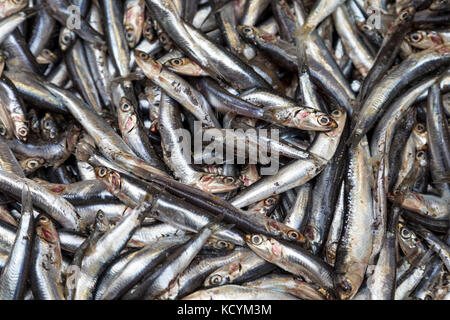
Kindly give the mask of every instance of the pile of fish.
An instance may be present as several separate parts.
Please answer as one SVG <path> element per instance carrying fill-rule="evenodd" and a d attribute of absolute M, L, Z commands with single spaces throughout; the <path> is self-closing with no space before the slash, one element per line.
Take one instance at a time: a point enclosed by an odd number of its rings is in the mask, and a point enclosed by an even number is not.
<path fill-rule="evenodd" d="M 0 0 L 0 299 L 73 300 L 155 299 L 312 300 L 343 299 L 450 299 L 450 1 L 443 0 L 24 0 Z M 227 159 L 217 150 L 227 147 Z"/>

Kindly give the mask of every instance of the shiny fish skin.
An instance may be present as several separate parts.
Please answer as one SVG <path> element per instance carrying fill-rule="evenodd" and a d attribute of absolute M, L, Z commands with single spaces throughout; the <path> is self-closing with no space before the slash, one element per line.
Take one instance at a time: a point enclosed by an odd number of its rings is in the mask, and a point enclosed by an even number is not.
<path fill-rule="evenodd" d="M 371 170 L 369 162 L 370 155 L 367 138 L 364 138 L 355 149 L 350 150 L 348 166 L 346 174 L 345 186 L 347 195 L 344 204 L 345 212 L 343 229 L 340 241 L 337 249 L 335 267 L 337 275 L 337 283 L 339 295 L 344 299 L 352 298 L 356 293 L 362 283 L 369 261 L 370 256 L 372 249 L 374 217 L 372 201 L 372 192 L 370 184 L 365 181 L 366 177 L 371 174 Z"/>
<path fill-rule="evenodd" d="M 31 260 L 33 262 L 30 270 L 31 276 L 31 284 L 34 297 L 40 300 L 65 300 L 63 291 L 62 274 L 62 259 L 59 238 L 54 226 L 50 219 L 44 215 L 39 215 L 36 220 L 36 228 Z"/>
<path fill-rule="evenodd" d="M 20 197 L 23 188 L 27 185 L 29 186 L 34 206 L 35 206 L 44 210 L 63 226 L 69 229 L 82 231 L 87 227 L 80 217 L 73 206 L 65 200 L 49 192 L 43 187 L 40 186 L 35 182 L 0 170 L 0 178 L 2 189 L 2 191 L 14 197 Z"/>
<path fill-rule="evenodd" d="M 31 195 L 27 187 L 25 187 L 22 193 L 22 214 L 15 240 L 7 261 L 0 274 L 0 300 L 13 300 L 20 299 L 24 296 L 25 283 L 27 279 L 29 270 L 31 248 L 34 235 L 34 226 L 32 204 Z"/>

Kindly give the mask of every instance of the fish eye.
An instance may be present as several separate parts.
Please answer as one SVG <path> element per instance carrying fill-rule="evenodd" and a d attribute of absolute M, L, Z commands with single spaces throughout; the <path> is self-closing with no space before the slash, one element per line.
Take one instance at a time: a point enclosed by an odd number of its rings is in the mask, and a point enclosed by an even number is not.
<path fill-rule="evenodd" d="M 128 31 L 126 34 L 126 38 L 129 40 L 133 40 L 134 38 L 134 33 L 132 31 Z"/>
<path fill-rule="evenodd" d="M 46 216 L 42 216 L 38 219 L 42 222 L 44 222 L 44 223 L 49 221 L 49 220 Z"/>
<path fill-rule="evenodd" d="M 62 39 L 64 43 L 68 43 L 70 39 L 71 38 L 67 35 L 64 35 Z"/>
<path fill-rule="evenodd" d="M 222 281 L 222 276 L 218 275 L 215 275 L 211 277 L 210 282 L 211 284 L 216 285 L 221 283 Z"/>
<path fill-rule="evenodd" d="M 298 232 L 294 230 L 290 230 L 287 234 L 288 237 L 293 240 L 297 240 L 301 237 L 300 236 Z"/>
<path fill-rule="evenodd" d="M 273 198 L 269 198 L 265 200 L 265 204 L 269 206 L 271 206 L 275 203 L 275 199 Z"/>
<path fill-rule="evenodd" d="M 424 132 L 425 130 L 425 126 L 422 124 L 420 123 L 416 125 L 416 130 L 420 133 Z"/>
<path fill-rule="evenodd" d="M 37 167 L 38 166 L 38 162 L 35 160 L 30 160 L 29 162 L 28 160 L 27 166 L 28 168 L 33 169 Z"/>
<path fill-rule="evenodd" d="M 144 60 L 147 60 L 149 58 L 148 54 L 147 54 L 144 52 L 140 52 L 139 57 Z"/>
<path fill-rule="evenodd" d="M 99 219 L 103 219 L 104 218 L 104 214 L 103 211 L 99 210 L 97 214 L 97 215 Z"/>
<path fill-rule="evenodd" d="M 402 230 L 400 232 L 401 236 L 406 239 L 411 237 L 411 233 L 408 229 L 404 228 L 402 228 Z"/>
<path fill-rule="evenodd" d="M 423 37 L 420 33 L 416 32 L 410 35 L 410 40 L 413 42 L 417 42 L 421 41 Z"/>
<path fill-rule="evenodd" d="M 122 98 L 122 100 L 120 104 L 120 107 L 122 111 L 127 112 L 131 110 L 131 105 L 127 98 Z"/>
<path fill-rule="evenodd" d="M 44 128 L 47 129 L 51 129 L 51 122 L 49 121 L 45 121 L 44 124 Z"/>
<path fill-rule="evenodd" d="M 320 124 L 325 126 L 330 124 L 331 122 L 329 118 L 330 117 L 324 116 L 320 116 L 318 120 Z"/>
<path fill-rule="evenodd" d="M 424 159 L 425 157 L 425 152 L 423 151 L 419 151 L 416 156 L 417 159 L 420 160 Z"/>
<path fill-rule="evenodd" d="M 252 33 L 253 29 L 252 31 L 252 28 L 248 27 L 245 27 L 242 29 L 244 33 L 248 34 Z"/>
<path fill-rule="evenodd" d="M 4 136 L 5 134 L 6 136 L 6 128 L 4 126 L 0 126 L 0 135 Z"/>
<path fill-rule="evenodd" d="M 335 117 L 339 117 L 341 115 L 341 111 L 337 110 L 335 110 L 330 114 Z"/>
<path fill-rule="evenodd" d="M 165 43 L 169 40 L 168 39 L 164 33 L 162 34 L 161 34 L 159 38 L 161 39 L 159 40 L 163 43 Z"/>
<path fill-rule="evenodd" d="M 366 31 L 372 31 L 372 27 L 370 25 L 366 24 L 364 24 L 362 28 Z"/>
<path fill-rule="evenodd" d="M 403 12 L 400 17 L 401 20 L 405 20 L 409 18 L 410 16 L 411 15 L 407 12 Z"/>
<path fill-rule="evenodd" d="M 20 128 L 18 131 L 19 135 L 22 136 L 26 136 L 28 132 L 29 131 L 25 128 Z"/>
<path fill-rule="evenodd" d="M 172 62 L 172 64 L 177 65 L 181 65 L 181 60 L 179 59 L 173 59 Z"/>
<path fill-rule="evenodd" d="M 107 169 L 104 167 L 100 167 L 102 168 L 99 168 L 97 172 L 98 172 L 99 177 L 104 177 L 107 173 Z"/>
<path fill-rule="evenodd" d="M 220 240 L 222 241 L 218 241 L 217 243 L 220 248 L 224 248 L 228 247 L 228 243 L 224 241 Z"/>
<path fill-rule="evenodd" d="M 251 239 L 252 243 L 256 245 L 258 245 L 262 243 L 263 241 L 262 237 L 258 235 L 253 235 Z"/>
<path fill-rule="evenodd" d="M 231 184 L 235 182 L 235 179 L 232 177 L 226 177 L 225 176 L 224 181 L 226 184 Z"/>

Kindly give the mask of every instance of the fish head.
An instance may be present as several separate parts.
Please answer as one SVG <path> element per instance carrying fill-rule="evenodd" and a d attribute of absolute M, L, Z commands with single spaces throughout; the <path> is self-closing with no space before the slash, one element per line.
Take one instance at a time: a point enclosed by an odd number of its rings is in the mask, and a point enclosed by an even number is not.
<path fill-rule="evenodd" d="M 337 274 L 335 281 L 337 281 L 335 285 L 337 294 L 342 300 L 348 300 L 352 298 L 356 294 L 362 283 L 366 268 L 365 264 L 361 263 L 351 263 L 348 267 L 346 273 L 342 274 Z"/>
<path fill-rule="evenodd" d="M 2 0 L 4 1 L 0 1 L 0 18 L 6 17 L 11 15 L 21 10 L 27 6 L 28 6 L 29 2 L 29 0 Z"/>
<path fill-rule="evenodd" d="M 94 229 L 101 232 L 105 232 L 108 230 L 109 226 L 109 220 L 106 214 L 101 210 L 99 210 L 96 215 L 94 225 Z"/>
<path fill-rule="evenodd" d="M 152 20 L 150 16 L 145 19 L 143 27 L 143 34 L 144 38 L 151 42 L 154 40 L 155 36 L 155 32 L 154 32 Z"/>
<path fill-rule="evenodd" d="M 169 36 L 164 32 L 163 32 L 159 34 L 158 38 L 160 42 L 163 46 L 164 50 L 168 51 L 172 48 L 173 44 L 173 43 Z"/>
<path fill-rule="evenodd" d="M 120 190 L 121 184 L 121 177 L 119 173 L 106 167 L 100 166 L 94 169 L 95 174 L 97 179 L 99 180 L 106 186 L 107 190 L 113 194 L 117 194 Z"/>
<path fill-rule="evenodd" d="M 435 11 L 441 11 L 439 10 L 449 9 L 450 5 L 450 1 L 448 0 L 434 0 L 429 7 L 430 10 Z"/>
<path fill-rule="evenodd" d="M 197 187 L 207 192 L 214 193 L 220 193 L 229 192 L 238 189 L 243 184 L 240 180 L 233 177 L 206 173 L 201 175 L 196 182 Z"/>
<path fill-rule="evenodd" d="M 432 31 L 417 30 L 409 34 L 406 38 L 409 44 L 417 48 L 422 49 L 428 49 L 436 45 L 439 45 L 443 43 L 443 41 L 440 36 L 436 32 Z"/>
<path fill-rule="evenodd" d="M 136 45 L 137 41 L 137 37 L 135 28 L 130 24 L 126 24 L 128 25 L 125 25 L 125 37 L 128 44 L 130 48 L 134 48 Z"/>
<path fill-rule="evenodd" d="M 239 179 L 243 182 L 244 186 L 249 186 L 259 180 L 260 177 L 259 174 L 257 166 L 253 164 L 249 164 L 246 166 L 241 170 Z"/>
<path fill-rule="evenodd" d="M 28 129 L 27 125 L 23 122 L 17 122 L 15 128 L 15 134 L 18 139 L 24 142 L 26 142 L 28 139 Z"/>
<path fill-rule="evenodd" d="M 421 123 L 417 123 L 414 127 L 412 132 L 414 141 L 416 146 L 416 150 L 427 150 L 428 138 L 427 130 L 425 124 Z"/>
<path fill-rule="evenodd" d="M 266 216 L 270 214 L 275 208 L 279 201 L 280 197 L 279 195 L 273 195 L 269 197 L 261 201 L 260 201 L 253 206 L 248 209 L 248 211 Z"/>
<path fill-rule="evenodd" d="M 134 55 L 137 63 L 139 67 L 143 70 L 144 74 L 150 79 L 154 79 L 162 70 L 162 64 L 156 61 L 150 57 L 150 55 L 142 51 L 135 49 L 134 51 Z"/>
<path fill-rule="evenodd" d="M 275 239 L 262 234 L 247 234 L 245 237 L 245 241 L 252 251 L 256 253 L 259 256 L 270 262 L 275 262 L 280 260 L 283 256 L 283 252 L 282 245 L 279 241 Z"/>
<path fill-rule="evenodd" d="M 199 76 L 204 74 L 204 72 L 202 68 L 192 60 L 186 57 L 182 57 L 180 58 L 176 58 L 166 61 L 164 65 L 170 70 L 179 73 L 192 76 Z"/>
<path fill-rule="evenodd" d="M 205 248 L 207 249 L 210 248 L 214 250 L 227 251 L 232 250 L 236 247 L 235 246 L 233 243 L 220 239 L 213 238 L 209 238 L 207 242 L 204 247 Z"/>
<path fill-rule="evenodd" d="M 258 35 L 258 31 L 255 27 L 251 26 L 243 25 L 237 26 L 238 32 L 243 38 L 252 41 L 250 42 L 255 42 L 255 40 Z"/>
<path fill-rule="evenodd" d="M 232 279 L 228 272 L 222 268 L 218 270 L 217 270 L 206 278 L 204 282 L 204 287 L 209 288 L 209 287 L 213 287 L 225 285 L 231 283 Z M 236 269 L 240 269 L 239 268 L 238 262 L 233 262 L 230 264 L 238 266 L 237 267 Z"/>
<path fill-rule="evenodd" d="M 121 132 L 129 132 L 136 127 L 138 122 L 137 117 L 135 113 L 136 110 L 131 101 L 126 97 L 122 97 L 120 100 L 119 104 L 119 108 L 120 110 L 118 118 L 119 118 L 119 125 Z"/>
<path fill-rule="evenodd" d="M 412 21 L 413 18 L 416 12 L 416 11 L 415 7 L 411 5 L 403 9 L 399 14 L 394 23 L 394 25 L 403 25 L 411 21 Z"/>
<path fill-rule="evenodd" d="M 49 243 L 55 244 L 59 243 L 59 238 L 58 233 L 53 223 L 49 217 L 43 214 L 39 214 L 39 215 L 36 220 L 36 233 L 38 237 L 45 241 Z"/>
<path fill-rule="evenodd" d="M 46 164 L 44 163 L 46 163 L 44 159 L 36 157 L 32 157 L 20 161 L 20 164 L 25 174 L 30 174 L 40 168 Z"/>
<path fill-rule="evenodd" d="M 75 33 L 70 30 L 71 29 L 66 28 L 62 28 L 59 35 L 59 45 L 61 49 L 63 52 L 68 50 L 74 42 L 76 37 Z"/>

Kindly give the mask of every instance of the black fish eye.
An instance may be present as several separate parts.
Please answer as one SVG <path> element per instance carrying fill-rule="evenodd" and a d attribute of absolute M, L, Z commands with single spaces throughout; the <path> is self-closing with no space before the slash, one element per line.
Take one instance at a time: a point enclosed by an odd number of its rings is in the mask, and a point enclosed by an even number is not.
<path fill-rule="evenodd" d="M 18 133 L 20 134 L 18 135 L 25 136 L 27 135 L 27 130 L 24 128 L 20 128 Z"/>
<path fill-rule="evenodd" d="M 6 128 L 2 126 L 0 126 L 0 135 L 5 135 L 6 133 Z"/>
<path fill-rule="evenodd" d="M 421 36 L 419 33 L 413 33 L 410 37 L 412 41 L 416 42 L 420 41 L 422 37 Z"/>
<path fill-rule="evenodd" d="M 332 113 L 333 116 L 337 117 L 341 115 L 341 112 L 338 110 L 334 110 Z"/>
<path fill-rule="evenodd" d="M 261 244 L 263 240 L 262 239 L 259 235 L 255 235 L 253 236 L 252 236 L 251 240 L 253 244 L 257 245 Z"/>
<path fill-rule="evenodd" d="M 246 33 L 251 33 L 252 31 L 253 30 L 249 27 L 245 27 L 244 29 L 243 27 L 243 32 Z"/>
<path fill-rule="evenodd" d="M 402 228 L 401 233 L 402 237 L 407 238 L 409 238 L 411 234 L 410 231 L 405 228 Z"/>
<path fill-rule="evenodd" d="M 223 278 L 219 275 L 214 275 L 211 279 L 211 283 L 213 284 L 217 284 L 221 283 L 222 279 Z"/>
<path fill-rule="evenodd" d="M 99 169 L 98 172 L 98 173 L 100 177 L 104 177 L 105 176 L 107 172 L 106 168 L 103 167 Z"/>
<path fill-rule="evenodd" d="M 226 184 L 230 184 L 234 182 L 235 180 L 234 178 L 230 177 L 226 177 L 225 179 L 224 177 L 224 181 Z"/>
<path fill-rule="evenodd" d="M 182 62 L 178 59 L 174 59 L 173 62 L 173 64 L 178 65 L 182 64 L 180 63 Z"/>
<path fill-rule="evenodd" d="M 122 101 L 121 108 L 122 110 L 126 112 L 130 110 L 131 108 L 130 104 L 126 101 L 124 101 L 123 103 Z"/>
<path fill-rule="evenodd" d="M 417 154 L 417 159 L 418 159 L 420 160 L 425 158 L 425 152 L 423 151 L 419 151 Z"/>
<path fill-rule="evenodd" d="M 224 248 L 228 246 L 226 242 L 224 241 L 219 241 L 218 244 L 221 248 Z"/>
<path fill-rule="evenodd" d="M 144 60 L 148 59 L 148 55 L 146 53 L 142 52 L 140 54 L 140 58 Z"/>
<path fill-rule="evenodd" d="M 371 26 L 367 25 L 369 24 L 364 24 L 363 27 L 363 29 L 367 31 L 371 31 L 372 30 Z"/>
<path fill-rule="evenodd" d="M 425 128 L 423 124 L 418 124 L 416 127 L 417 131 L 422 132 L 426 129 Z"/>
<path fill-rule="evenodd" d="M 298 233 L 295 231 L 292 230 L 288 232 L 288 237 L 295 240 L 296 239 L 300 238 L 299 237 Z"/>
<path fill-rule="evenodd" d="M 329 118 L 325 116 L 321 116 L 319 119 L 320 124 L 324 125 L 328 125 L 330 122 Z"/>
<path fill-rule="evenodd" d="M 37 161 L 33 160 L 32 160 L 28 162 L 28 167 L 32 169 L 33 169 L 38 165 Z"/>
<path fill-rule="evenodd" d="M 400 18 L 403 20 L 407 19 L 410 15 L 409 14 L 408 12 L 404 12 L 402 13 Z"/>

